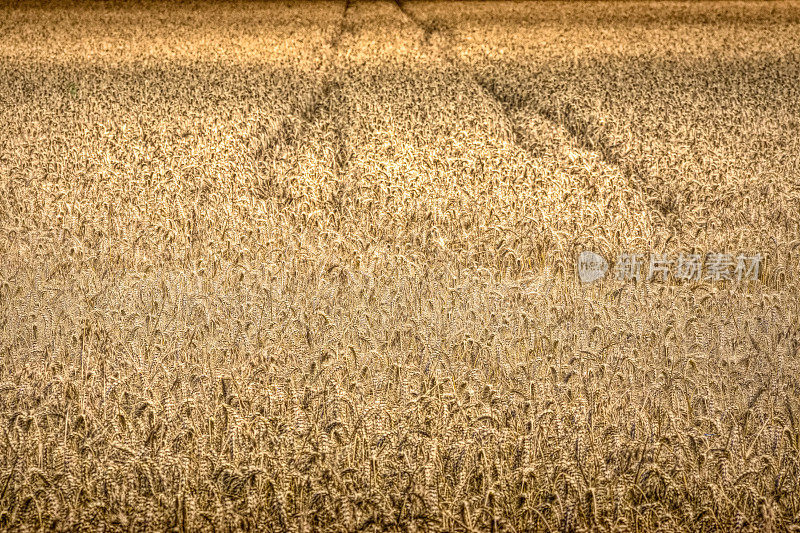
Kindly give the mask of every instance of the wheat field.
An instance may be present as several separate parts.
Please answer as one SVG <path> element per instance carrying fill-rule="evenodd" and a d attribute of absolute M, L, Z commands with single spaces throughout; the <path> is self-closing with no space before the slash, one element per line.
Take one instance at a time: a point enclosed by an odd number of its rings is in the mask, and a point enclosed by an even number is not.
<path fill-rule="evenodd" d="M 0 529 L 20 531 L 799 531 L 800 515 L 800 2 L 528 2 L 336 1 L 192 2 L 13 2 L 0 7 Z M 621 254 L 761 254 L 765 260 L 755 280 L 579 280 L 576 257 L 586 249 L 611 260 Z"/>

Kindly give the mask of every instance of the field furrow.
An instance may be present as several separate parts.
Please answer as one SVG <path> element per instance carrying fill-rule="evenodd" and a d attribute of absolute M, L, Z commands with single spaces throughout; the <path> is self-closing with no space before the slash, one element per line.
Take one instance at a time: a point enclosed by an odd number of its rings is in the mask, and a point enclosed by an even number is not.
<path fill-rule="evenodd" d="M 728 8 L 717 4 L 667 4 L 654 11 L 649 4 L 635 2 L 622 11 L 610 3 L 587 6 L 553 3 L 533 10 L 522 4 L 464 4 L 455 9 L 428 2 L 405 2 L 405 8 L 425 26 L 435 28 L 453 46 L 453 52 L 485 86 L 511 109 L 542 115 L 566 128 L 579 144 L 598 152 L 603 158 L 629 176 L 651 206 L 663 214 L 683 247 L 707 250 L 729 247 L 769 248 L 778 268 L 786 268 L 796 260 L 788 248 L 773 245 L 773 238 L 789 244 L 797 237 L 798 190 L 797 95 L 784 81 L 795 78 L 799 64 L 796 38 L 798 15 L 796 2 L 777 3 L 770 12 L 744 2 Z M 493 18 L 497 9 L 504 12 L 502 19 Z M 779 205 L 765 199 L 780 199 Z"/>

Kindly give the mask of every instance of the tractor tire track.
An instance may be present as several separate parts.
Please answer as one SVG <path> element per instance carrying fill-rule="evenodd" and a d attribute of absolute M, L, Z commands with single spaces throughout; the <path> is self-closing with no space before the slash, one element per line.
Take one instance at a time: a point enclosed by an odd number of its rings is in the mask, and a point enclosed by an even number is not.
<path fill-rule="evenodd" d="M 321 75 L 323 79 L 321 88 L 295 116 L 286 117 L 266 146 L 260 148 L 254 155 L 256 162 L 264 167 L 269 167 L 269 161 L 274 161 L 284 149 L 291 139 L 301 137 L 307 129 L 317 121 L 325 109 L 330 106 L 333 94 L 341 90 L 341 84 L 335 75 L 336 63 L 342 38 L 347 31 L 347 18 L 353 0 L 344 0 L 338 27 L 329 41 L 325 61 L 326 67 Z M 293 194 L 289 193 L 285 186 L 268 171 L 263 178 L 258 178 L 250 188 L 250 194 L 260 199 L 281 198 L 288 205 L 299 199 Z M 337 125 L 333 130 L 334 172 L 337 177 L 342 176 L 349 156 L 340 130 Z"/>
<path fill-rule="evenodd" d="M 333 68 L 333 63 L 338 51 L 342 37 L 347 30 L 347 14 L 351 6 L 351 0 L 344 0 L 340 21 L 336 30 L 328 43 L 328 48 L 325 59 L 326 66 L 322 74 L 323 80 L 322 86 L 318 93 L 312 97 L 306 105 L 298 111 L 296 116 L 300 122 L 309 123 L 313 122 L 319 114 L 324 104 L 329 98 L 336 85 L 330 72 Z M 286 118 L 276 130 L 267 146 L 261 149 L 255 159 L 264 159 L 270 155 L 280 143 L 285 142 L 298 128 L 297 120 Z"/>
<path fill-rule="evenodd" d="M 679 223 L 675 216 L 676 204 L 652 185 L 656 181 L 638 169 L 635 161 L 631 161 L 620 154 L 600 136 L 592 135 L 592 125 L 578 117 L 570 107 L 558 108 L 541 105 L 524 106 L 504 99 L 493 83 L 488 83 L 477 78 L 459 59 L 455 58 L 452 48 L 452 38 L 435 26 L 424 23 L 405 7 L 402 0 L 393 0 L 399 11 L 423 32 L 423 39 L 425 43 L 440 49 L 444 58 L 454 67 L 462 71 L 468 79 L 479 87 L 485 96 L 503 110 L 503 114 L 500 118 L 513 134 L 513 141 L 532 155 L 537 156 L 539 152 L 531 141 L 526 126 L 519 123 L 514 117 L 517 111 L 530 111 L 566 133 L 575 147 L 583 151 L 597 154 L 604 165 L 617 171 L 632 189 L 639 192 L 654 216 L 656 225 L 666 229 L 673 235 Z M 434 34 L 443 38 L 438 41 L 432 42 Z"/>

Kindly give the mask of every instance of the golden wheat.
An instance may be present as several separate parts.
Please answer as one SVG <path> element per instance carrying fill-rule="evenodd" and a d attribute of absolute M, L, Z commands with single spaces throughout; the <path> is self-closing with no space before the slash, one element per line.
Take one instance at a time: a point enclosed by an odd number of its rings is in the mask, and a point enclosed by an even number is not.
<path fill-rule="evenodd" d="M 19 530 L 523 531 L 544 530 L 787 530 L 800 524 L 800 362 L 798 93 L 800 8 L 794 3 L 574 3 L 295 2 L 265 3 L 74 3 L 45 7 L 20 3 L 0 8 L 0 528 Z M 621 253 L 760 252 L 768 258 L 758 282 L 577 282 L 574 257 L 585 248 L 612 258 Z"/>

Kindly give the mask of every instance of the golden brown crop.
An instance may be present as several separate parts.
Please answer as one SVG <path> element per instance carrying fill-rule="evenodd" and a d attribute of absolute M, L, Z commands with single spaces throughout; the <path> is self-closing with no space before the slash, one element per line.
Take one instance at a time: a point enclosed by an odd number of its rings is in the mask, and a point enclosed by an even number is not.
<path fill-rule="evenodd" d="M 797 3 L 341 2 L 194 2 L 74 3 L 52 6 L 21 2 L 0 9 L 0 528 L 17 530 L 327 531 L 788 530 L 800 523 L 800 268 L 799 9 Z M 578 282 L 574 260 L 586 248 L 611 259 L 621 253 L 760 252 L 767 257 L 758 282 Z"/>

